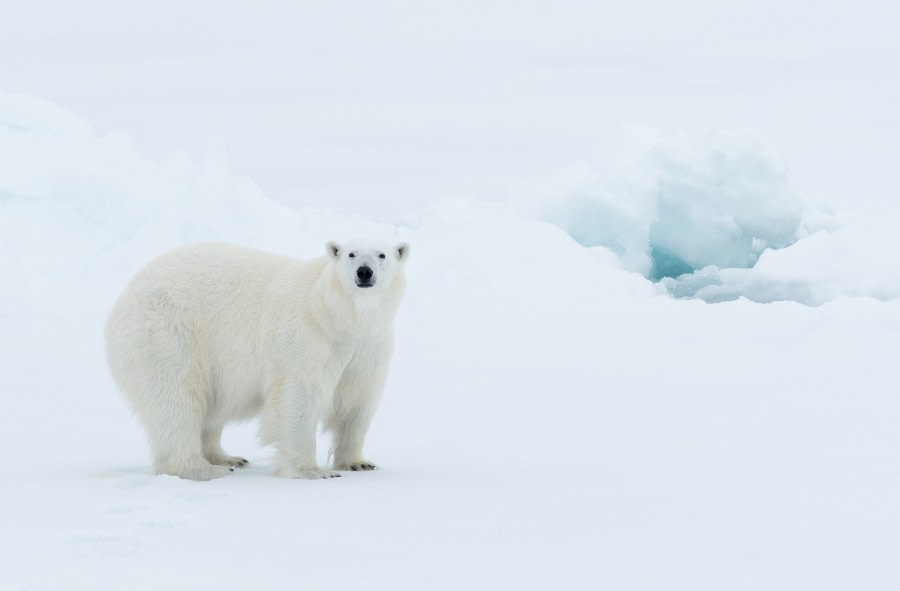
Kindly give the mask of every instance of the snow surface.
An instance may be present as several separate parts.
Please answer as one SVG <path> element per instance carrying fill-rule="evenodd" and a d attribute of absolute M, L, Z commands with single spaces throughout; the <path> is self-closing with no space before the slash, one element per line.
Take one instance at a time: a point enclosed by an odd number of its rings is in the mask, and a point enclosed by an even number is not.
<path fill-rule="evenodd" d="M 512 17 L 498 6 L 475 13 L 448 5 L 385 5 L 395 21 L 365 4 L 351 15 L 311 7 L 227 10 L 207 2 L 177 8 L 164 2 L 146 10 L 99 2 L 75 9 L 33 2 L 0 21 L 4 42 L 18 42 L 18 53 L 0 52 L 6 90 L 0 90 L 0 388 L 0 441 L 7 453 L 0 488 L 0 588 L 77 590 L 290 587 L 393 589 L 896 589 L 900 584 L 900 481 L 897 353 L 900 349 L 900 270 L 896 264 L 897 182 L 890 172 L 898 129 L 896 76 L 881 68 L 897 58 L 896 13 L 819 7 L 809 12 L 761 2 L 735 8 L 638 6 L 620 15 L 575 3 L 570 14 L 535 3 Z M 302 257 L 319 255 L 325 241 L 359 236 L 411 242 L 409 292 L 398 319 L 397 350 L 388 387 L 366 449 L 382 470 L 319 482 L 275 479 L 270 449 L 258 447 L 253 423 L 226 430 L 225 449 L 251 459 L 251 468 L 201 484 L 152 474 L 142 432 L 107 374 L 101 339 L 104 317 L 127 280 L 144 261 L 175 245 L 217 238 Z M 638 125 L 598 150 L 615 158 L 585 156 L 607 125 L 589 114 L 602 108 L 656 125 L 677 118 L 688 132 L 658 133 Z M 663 248 L 695 272 L 655 282 L 653 250 Z M 228 80 L 256 83 L 248 96 L 228 91 Z M 299 121 L 307 135 L 295 146 L 283 134 Z M 609 73 L 572 95 L 588 71 Z M 90 122 L 34 94 L 77 108 Z M 647 87 L 665 95 L 665 103 L 650 101 Z M 308 76 L 281 77 L 292 66 Z"/>

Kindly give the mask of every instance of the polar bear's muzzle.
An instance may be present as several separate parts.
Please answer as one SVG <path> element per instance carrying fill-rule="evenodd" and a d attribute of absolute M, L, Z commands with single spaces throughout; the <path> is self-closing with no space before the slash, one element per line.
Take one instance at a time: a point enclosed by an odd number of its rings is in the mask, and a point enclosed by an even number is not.
<path fill-rule="evenodd" d="M 374 278 L 374 273 L 370 267 L 363 265 L 357 269 L 356 276 L 357 276 L 356 285 L 361 288 L 368 288 L 374 286 L 375 281 Z"/>

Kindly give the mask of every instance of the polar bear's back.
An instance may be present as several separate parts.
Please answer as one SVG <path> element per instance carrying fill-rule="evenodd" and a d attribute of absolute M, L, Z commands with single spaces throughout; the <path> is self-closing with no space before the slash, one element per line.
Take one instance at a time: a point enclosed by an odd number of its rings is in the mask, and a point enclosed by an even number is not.
<path fill-rule="evenodd" d="M 234 245 L 214 242 L 202 242 L 173 250 L 150 261 L 135 275 L 121 298 L 131 297 L 143 293 L 165 294 L 171 298 L 192 305 L 203 303 L 214 304 L 217 298 L 227 297 L 230 292 L 244 299 L 249 294 L 264 290 L 278 274 L 292 267 L 301 268 L 302 261 Z"/>
<path fill-rule="evenodd" d="M 111 373 L 124 391 L 139 406 L 155 395 L 171 396 L 174 389 L 210 390 L 214 383 L 231 391 L 230 398 L 237 400 L 250 396 L 264 385 L 257 383 L 263 359 L 256 359 L 260 351 L 268 350 L 262 339 L 271 338 L 271 328 L 278 319 L 274 317 L 287 303 L 273 300 L 273 295 L 289 293 L 299 301 L 306 295 L 290 288 L 311 284 L 309 275 L 318 275 L 325 263 L 325 257 L 304 261 L 223 243 L 199 243 L 171 251 L 151 261 L 135 275 L 112 310 L 106 328 L 107 350 Z"/>
<path fill-rule="evenodd" d="M 146 264 L 133 278 L 114 307 L 108 326 L 108 335 L 116 331 L 120 325 L 153 322 L 169 323 L 183 321 L 203 324 L 204 320 L 215 318 L 215 324 L 220 325 L 233 314 L 246 314 L 258 311 L 271 284 L 292 271 L 300 273 L 306 270 L 302 261 L 224 243 L 204 242 L 176 249 L 160 256 Z"/>

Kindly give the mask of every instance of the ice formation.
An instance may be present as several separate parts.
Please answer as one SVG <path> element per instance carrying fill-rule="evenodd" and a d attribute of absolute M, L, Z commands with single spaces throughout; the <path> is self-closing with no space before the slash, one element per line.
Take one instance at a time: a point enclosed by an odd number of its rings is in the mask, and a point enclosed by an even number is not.
<path fill-rule="evenodd" d="M 802 207 L 789 183 L 786 166 L 760 142 L 746 133 L 720 133 L 706 137 L 682 139 L 663 143 L 645 155 L 632 178 L 576 188 L 546 214 L 547 218 L 561 225 L 582 245 L 607 247 L 620 255 L 625 266 L 654 280 L 679 277 L 712 266 L 718 268 L 748 268 L 754 265 L 764 250 L 783 248 L 795 242 L 802 218 Z"/>

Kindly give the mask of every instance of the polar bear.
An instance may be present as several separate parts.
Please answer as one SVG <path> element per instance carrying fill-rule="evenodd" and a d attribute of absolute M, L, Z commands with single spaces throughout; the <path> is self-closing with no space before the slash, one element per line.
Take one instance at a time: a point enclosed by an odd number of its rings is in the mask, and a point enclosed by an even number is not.
<path fill-rule="evenodd" d="M 336 470 L 373 470 L 375 465 L 362 457 L 364 440 L 383 390 L 393 349 L 393 321 L 406 288 L 404 268 L 410 249 L 406 242 L 394 245 L 376 241 L 354 241 L 344 244 L 326 243 L 326 256 L 300 260 L 221 243 L 200 243 L 176 249 L 151 261 L 136 274 L 113 307 L 105 331 L 108 362 L 113 377 L 134 408 L 147 433 L 157 472 L 199 481 L 218 478 L 248 463 L 244 458 L 227 455 L 219 443 L 225 423 L 259 416 L 261 441 L 276 445 L 279 476 L 311 479 L 339 476 Z M 320 468 L 316 460 L 316 431 L 320 422 L 333 434 L 332 469 Z"/>

